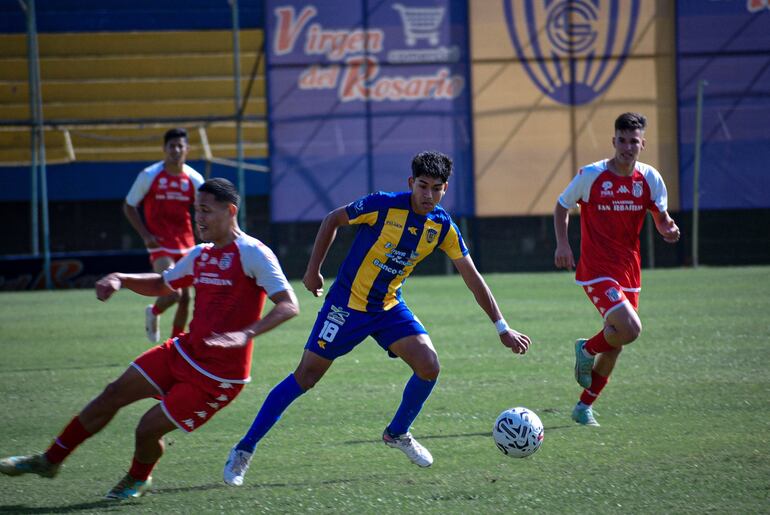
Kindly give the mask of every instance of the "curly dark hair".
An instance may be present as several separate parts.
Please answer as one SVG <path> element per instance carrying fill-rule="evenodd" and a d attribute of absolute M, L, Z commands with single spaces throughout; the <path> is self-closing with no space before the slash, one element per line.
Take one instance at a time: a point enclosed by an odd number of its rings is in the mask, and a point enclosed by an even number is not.
<path fill-rule="evenodd" d="M 424 176 L 441 179 L 445 184 L 449 179 L 452 173 L 452 161 L 449 157 L 442 153 L 437 151 L 425 151 L 417 154 L 413 159 L 411 164 L 412 172 L 412 176 L 416 178 Z"/>

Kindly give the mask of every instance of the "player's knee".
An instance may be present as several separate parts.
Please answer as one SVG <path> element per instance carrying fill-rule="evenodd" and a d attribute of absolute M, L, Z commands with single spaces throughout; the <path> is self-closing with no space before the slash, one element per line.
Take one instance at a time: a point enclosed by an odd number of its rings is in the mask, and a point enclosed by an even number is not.
<path fill-rule="evenodd" d="M 626 324 L 622 327 L 619 336 L 621 337 L 623 345 L 631 343 L 637 339 L 640 336 L 642 329 L 641 321 L 637 320 L 631 320 Z"/>
<path fill-rule="evenodd" d="M 434 381 L 438 378 L 440 371 L 440 365 L 437 356 L 434 355 L 432 358 L 424 360 L 413 367 L 415 374 L 422 379 L 428 381 Z"/>
<path fill-rule="evenodd" d="M 117 382 L 117 381 L 108 384 L 102 392 L 92 403 L 96 407 L 103 410 L 111 410 L 120 408 L 126 404 L 122 391 Z"/>
<path fill-rule="evenodd" d="M 295 372 L 294 375 L 298 385 L 305 391 L 307 391 L 314 387 L 320 380 L 323 375 L 322 373 L 319 373 L 311 369 L 300 369 Z"/>

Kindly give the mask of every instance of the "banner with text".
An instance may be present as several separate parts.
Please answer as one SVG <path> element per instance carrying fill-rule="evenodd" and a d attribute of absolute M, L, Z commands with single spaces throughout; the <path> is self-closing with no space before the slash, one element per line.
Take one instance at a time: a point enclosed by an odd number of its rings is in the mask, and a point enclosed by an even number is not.
<path fill-rule="evenodd" d="M 269 0 L 266 7 L 267 85 L 271 172 L 271 220 L 278 222 L 321 220 L 329 211 L 373 191 L 406 191 L 412 157 L 422 150 L 438 150 L 452 157 L 455 165 L 450 187 L 442 205 L 455 216 L 473 215 L 473 187 L 467 23 L 467 0 L 424 0 L 394 1 L 340 0 L 311 3 L 297 0 Z"/>

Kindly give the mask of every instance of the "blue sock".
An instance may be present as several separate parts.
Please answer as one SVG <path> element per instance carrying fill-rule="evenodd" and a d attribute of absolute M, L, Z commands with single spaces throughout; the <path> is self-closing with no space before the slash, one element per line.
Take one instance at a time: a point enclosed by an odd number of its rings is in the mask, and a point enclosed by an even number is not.
<path fill-rule="evenodd" d="M 393 435 L 398 435 L 406 433 L 421 410 L 424 403 L 430 395 L 436 383 L 436 380 L 430 381 L 421 379 L 414 373 L 405 386 L 401 403 L 393 419 L 386 429 Z"/>
<path fill-rule="evenodd" d="M 280 418 L 285 409 L 296 399 L 305 392 L 298 384 L 293 374 L 289 374 L 286 378 L 272 389 L 265 400 L 247 433 L 237 445 L 237 449 L 250 452 L 254 452 L 257 444 Z"/>

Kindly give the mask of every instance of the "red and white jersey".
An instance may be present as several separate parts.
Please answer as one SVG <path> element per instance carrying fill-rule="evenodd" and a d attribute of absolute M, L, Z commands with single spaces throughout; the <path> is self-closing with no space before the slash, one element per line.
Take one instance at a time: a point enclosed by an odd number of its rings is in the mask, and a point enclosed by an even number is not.
<path fill-rule="evenodd" d="M 191 251 L 195 244 L 190 211 L 194 203 L 197 190 L 204 181 L 203 176 L 185 163 L 182 174 L 174 175 L 166 172 L 162 161 L 150 166 L 140 172 L 126 197 L 127 204 L 136 207 L 142 202 L 145 222 L 148 229 L 158 241 L 160 248 L 150 249 L 150 252 L 164 251 L 173 254 L 181 254 Z"/>
<path fill-rule="evenodd" d="M 217 248 L 210 243 L 198 245 L 172 268 L 163 273 L 164 281 L 174 289 L 191 286 L 195 288 L 194 310 L 189 332 L 176 340 L 176 346 L 182 356 L 199 372 L 218 381 L 234 383 L 244 383 L 250 381 L 252 341 L 241 347 L 222 347 L 208 345 L 202 340 L 215 332 L 220 333 L 242 330 L 260 319 L 266 298 L 282 291 L 292 290 L 274 253 L 260 241 L 242 233 L 237 239 L 225 247 Z"/>
<path fill-rule="evenodd" d="M 641 287 L 641 264 L 639 235 L 648 210 L 662 212 L 667 210 L 667 191 L 663 180 L 657 169 L 637 161 L 633 174 L 626 177 L 618 175 L 607 169 L 607 159 L 583 167 L 559 197 L 559 203 L 566 209 L 579 205 L 581 222 L 581 251 L 576 273 L 576 281 L 580 284 L 588 284 L 609 278 L 615 280 L 627 291 L 638 291 Z"/>

